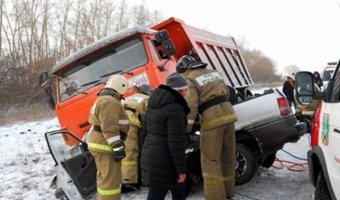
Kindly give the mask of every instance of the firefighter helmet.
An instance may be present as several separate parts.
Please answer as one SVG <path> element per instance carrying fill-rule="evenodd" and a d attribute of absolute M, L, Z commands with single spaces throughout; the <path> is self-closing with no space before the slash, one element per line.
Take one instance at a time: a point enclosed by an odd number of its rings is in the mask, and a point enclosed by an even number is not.
<path fill-rule="evenodd" d="M 111 76 L 107 82 L 104 88 L 109 88 L 113 89 L 117 92 L 122 95 L 130 88 L 130 85 L 127 79 L 122 75 L 119 75 L 115 74 Z"/>
<path fill-rule="evenodd" d="M 287 78 L 291 78 L 291 79 L 295 80 L 295 77 L 296 73 L 300 71 L 299 67 L 294 65 L 290 65 L 286 67 L 285 67 L 282 72 L 281 74 L 281 78 L 283 79 Z"/>
<path fill-rule="evenodd" d="M 185 55 L 179 59 L 176 70 L 178 71 L 176 72 L 182 73 L 186 71 L 187 69 L 202 68 L 206 67 L 207 65 L 207 64 L 196 60 L 193 56 Z"/>

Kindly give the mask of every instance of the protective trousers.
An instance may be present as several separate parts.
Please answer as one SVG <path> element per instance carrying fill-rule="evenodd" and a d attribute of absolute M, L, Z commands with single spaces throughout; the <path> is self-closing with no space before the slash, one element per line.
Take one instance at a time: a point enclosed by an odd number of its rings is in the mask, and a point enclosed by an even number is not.
<path fill-rule="evenodd" d="M 138 166 L 139 146 L 139 129 L 136 125 L 130 124 L 130 127 L 127 138 L 125 142 L 126 157 L 122 160 L 122 182 L 125 183 L 136 184 L 138 181 Z"/>
<path fill-rule="evenodd" d="M 224 200 L 228 197 L 234 196 L 235 192 L 235 173 L 236 155 L 235 128 L 234 123 L 229 123 L 209 130 L 201 130 L 200 142 L 201 154 L 201 161 L 202 171 L 204 182 L 204 195 L 206 200 Z"/>
<path fill-rule="evenodd" d="M 121 182 L 121 162 L 114 162 L 112 154 L 99 152 L 90 150 L 90 153 L 94 156 L 97 170 L 97 199 L 100 200 L 120 200 L 121 198 L 121 188 L 120 190 Z"/>

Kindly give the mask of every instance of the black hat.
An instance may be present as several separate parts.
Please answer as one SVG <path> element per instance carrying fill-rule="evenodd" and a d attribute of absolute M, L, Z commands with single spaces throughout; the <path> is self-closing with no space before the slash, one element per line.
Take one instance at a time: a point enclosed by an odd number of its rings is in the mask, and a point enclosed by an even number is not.
<path fill-rule="evenodd" d="M 168 76 L 167 80 L 166 81 L 166 85 L 174 89 L 175 90 L 181 90 L 189 87 L 188 86 L 188 85 L 184 77 L 180 74 L 176 72 Z"/>

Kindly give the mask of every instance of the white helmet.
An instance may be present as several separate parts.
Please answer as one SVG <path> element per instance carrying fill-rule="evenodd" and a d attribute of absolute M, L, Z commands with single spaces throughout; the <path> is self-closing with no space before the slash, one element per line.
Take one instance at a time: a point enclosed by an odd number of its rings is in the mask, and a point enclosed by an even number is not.
<path fill-rule="evenodd" d="M 111 76 L 104 87 L 105 88 L 109 88 L 113 89 L 119 93 L 119 94 L 123 95 L 130 87 L 130 85 L 127 79 L 122 75 L 119 75 L 115 74 Z"/>
<path fill-rule="evenodd" d="M 285 67 L 282 72 L 281 74 L 281 78 L 284 79 L 288 77 L 292 78 L 294 81 L 295 77 L 295 74 L 300 71 L 299 67 L 295 65 L 290 65 L 286 67 Z"/>

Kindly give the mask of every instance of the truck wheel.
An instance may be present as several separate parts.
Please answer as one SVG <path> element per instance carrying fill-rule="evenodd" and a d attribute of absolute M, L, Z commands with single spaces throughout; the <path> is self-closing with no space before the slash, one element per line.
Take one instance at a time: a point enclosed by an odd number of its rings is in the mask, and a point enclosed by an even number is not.
<path fill-rule="evenodd" d="M 55 192 L 55 196 L 57 199 L 64 200 L 68 200 L 68 199 L 65 193 L 62 188 L 58 188 Z"/>
<path fill-rule="evenodd" d="M 322 170 L 318 175 L 315 188 L 315 200 L 330 200 L 331 198 L 330 194 L 327 187 L 327 183 L 326 182 Z"/>
<path fill-rule="evenodd" d="M 244 89 L 242 92 L 242 93 L 244 100 L 250 99 L 253 95 L 251 91 L 248 89 Z"/>
<path fill-rule="evenodd" d="M 249 148 L 244 145 L 240 144 L 237 144 L 236 153 L 236 185 L 239 185 L 244 184 L 250 181 L 253 177 L 257 171 L 259 166 L 258 165 L 252 152 Z"/>

